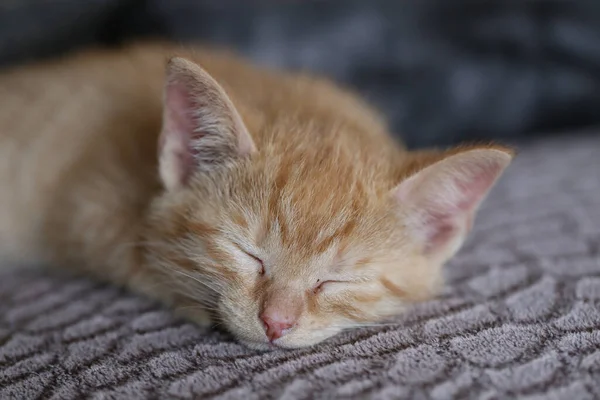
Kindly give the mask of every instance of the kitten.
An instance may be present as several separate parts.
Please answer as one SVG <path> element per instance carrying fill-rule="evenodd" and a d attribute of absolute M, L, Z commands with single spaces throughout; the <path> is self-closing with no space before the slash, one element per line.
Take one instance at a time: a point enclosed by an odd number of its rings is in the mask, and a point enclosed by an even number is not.
<path fill-rule="evenodd" d="M 87 51 L 57 60 L 5 70 L 0 77 L 0 211 L 0 256 L 6 261 L 54 265 L 83 272 L 157 298 L 198 323 L 221 322 L 239 341 L 256 348 L 294 348 L 315 344 L 346 328 L 380 321 L 400 314 L 409 303 L 431 297 L 442 282 L 442 265 L 459 250 L 481 202 L 511 160 L 512 151 L 498 146 L 462 147 L 446 151 L 408 152 L 392 139 L 379 115 L 348 91 L 316 78 L 261 69 L 219 51 L 181 49 L 165 44 L 137 44 L 114 50 Z"/>

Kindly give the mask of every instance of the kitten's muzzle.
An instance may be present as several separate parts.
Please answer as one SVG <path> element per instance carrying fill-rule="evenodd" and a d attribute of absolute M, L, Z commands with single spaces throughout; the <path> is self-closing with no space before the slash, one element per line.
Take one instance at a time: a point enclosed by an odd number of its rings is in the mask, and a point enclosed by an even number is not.
<path fill-rule="evenodd" d="M 302 311 L 302 300 L 299 296 L 294 296 L 290 290 L 275 290 L 270 292 L 265 301 L 259 317 L 264 327 L 266 335 L 270 342 L 272 342 L 287 334 L 296 324 Z"/>

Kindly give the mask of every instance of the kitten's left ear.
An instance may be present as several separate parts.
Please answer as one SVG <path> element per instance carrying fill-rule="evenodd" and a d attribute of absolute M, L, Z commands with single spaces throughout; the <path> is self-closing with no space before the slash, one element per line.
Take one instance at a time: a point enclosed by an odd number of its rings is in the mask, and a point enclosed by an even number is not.
<path fill-rule="evenodd" d="M 161 179 L 168 190 L 173 190 L 184 185 L 194 171 L 209 171 L 229 163 L 238 158 L 246 156 L 255 151 L 254 143 L 238 112 L 222 87 L 205 71 L 194 63 L 182 58 L 173 58 L 168 62 L 164 96 L 163 124 L 159 144 L 159 162 Z"/>
<path fill-rule="evenodd" d="M 513 154 L 509 149 L 485 148 L 478 148 L 449 155 L 417 172 L 400 183 L 393 191 L 393 195 L 405 212 L 405 223 L 410 235 L 419 243 L 427 256 L 438 262 L 445 262 L 457 252 L 466 237 L 478 208 L 498 178 L 513 158 Z"/>

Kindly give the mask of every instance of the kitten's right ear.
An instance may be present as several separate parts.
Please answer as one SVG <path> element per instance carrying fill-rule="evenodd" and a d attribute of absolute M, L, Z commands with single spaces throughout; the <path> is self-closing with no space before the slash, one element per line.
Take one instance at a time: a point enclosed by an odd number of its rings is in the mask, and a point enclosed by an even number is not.
<path fill-rule="evenodd" d="M 478 208 L 493 186 L 513 158 L 513 152 L 509 149 L 486 147 L 457 152 L 446 156 L 440 154 L 441 160 L 433 163 L 403 180 L 393 191 L 394 198 L 405 210 L 405 226 L 413 238 L 422 246 L 425 255 L 439 262 L 445 262 L 460 248 L 470 228 Z"/>
<path fill-rule="evenodd" d="M 194 171 L 209 171 L 228 164 L 238 158 L 246 156 L 255 151 L 255 146 L 249 133 L 236 109 L 222 87 L 205 71 L 197 65 L 185 59 L 176 57 L 170 60 L 167 67 L 167 74 L 164 95 L 163 123 L 159 141 L 159 162 L 160 176 L 167 190 L 174 190 L 184 185 Z"/>

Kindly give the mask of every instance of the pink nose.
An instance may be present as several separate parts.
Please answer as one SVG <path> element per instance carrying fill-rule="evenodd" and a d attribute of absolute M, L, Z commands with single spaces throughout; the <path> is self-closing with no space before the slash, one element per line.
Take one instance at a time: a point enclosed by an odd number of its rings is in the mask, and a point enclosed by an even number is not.
<path fill-rule="evenodd" d="M 283 317 L 275 315 L 268 315 L 264 313 L 260 317 L 264 324 L 265 330 L 267 336 L 271 342 L 285 335 L 286 331 L 294 326 L 295 322 L 290 318 Z"/>

